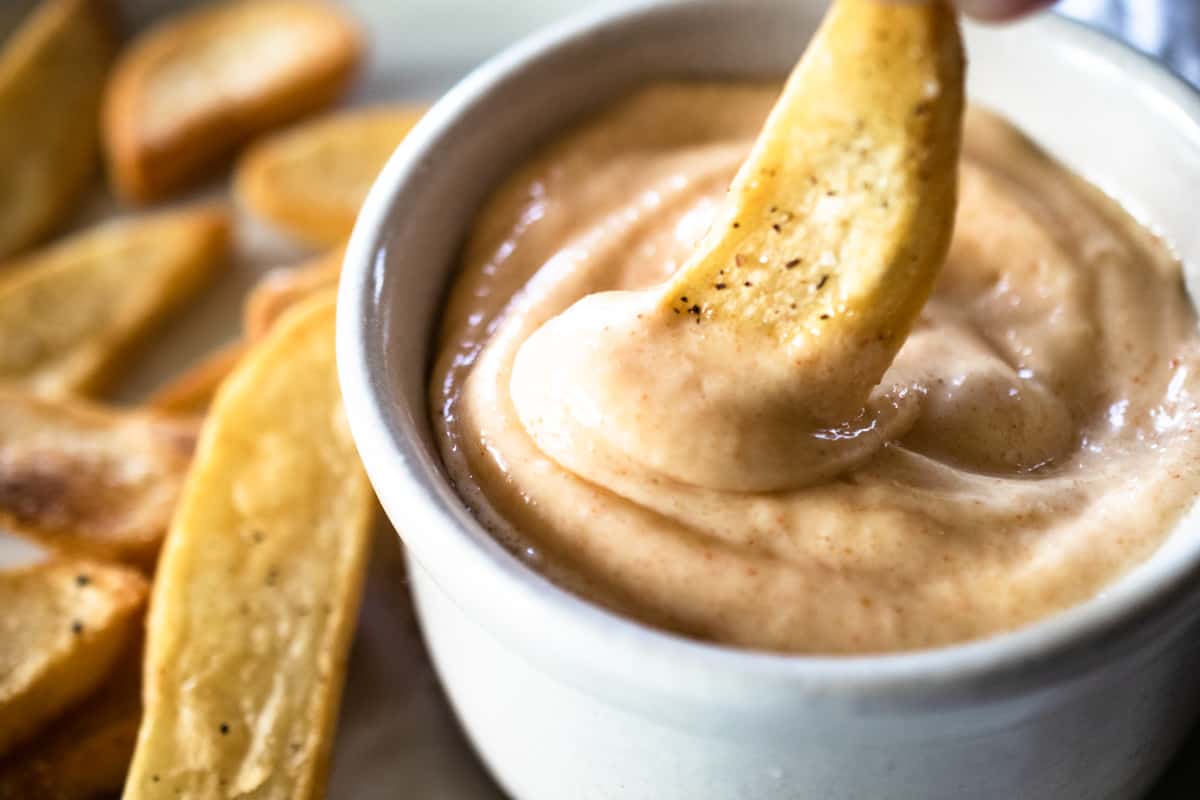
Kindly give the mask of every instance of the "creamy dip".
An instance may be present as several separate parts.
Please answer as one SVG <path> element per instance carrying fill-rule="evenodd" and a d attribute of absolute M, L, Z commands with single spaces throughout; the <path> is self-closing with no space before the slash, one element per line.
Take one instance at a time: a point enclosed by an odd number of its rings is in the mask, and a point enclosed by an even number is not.
<path fill-rule="evenodd" d="M 832 654 L 905 650 L 961 642 L 1017 627 L 1087 599 L 1152 552 L 1198 493 L 1200 341 L 1178 264 L 1158 241 L 1095 189 L 1056 165 L 1004 121 L 976 109 L 967 114 L 956 234 L 939 284 L 877 391 L 894 400 L 882 434 L 832 474 L 764 490 L 738 478 L 739 464 L 704 435 L 705 392 L 678 392 L 679 418 L 698 421 L 695 435 L 647 429 L 619 362 L 605 370 L 607 385 L 626 383 L 594 410 L 605 435 L 588 423 L 536 428 L 557 401 L 555 384 L 541 379 L 552 367 L 526 353 L 514 382 L 514 362 L 533 332 L 589 294 L 659 285 L 682 264 L 707 227 L 778 93 L 768 86 L 675 84 L 643 89 L 546 149 L 509 179 L 483 208 L 448 303 L 430 392 L 445 463 L 464 500 L 500 539 L 551 579 L 619 613 L 699 639 L 777 651 Z M 731 352 L 719 385 L 753 387 L 761 358 Z M 646 441 L 647 458 L 620 458 L 605 443 Z M 570 359 L 572 342 L 564 335 L 560 347 L 539 350 Z M 682 351 L 651 342 L 662 351 L 665 372 Z M 716 475 L 720 480 L 681 481 L 680 474 Z M 746 441 L 775 435 L 767 423 Z M 693 461 L 709 470 L 675 470 Z M 587 417 L 587 392 L 575 414 Z"/>

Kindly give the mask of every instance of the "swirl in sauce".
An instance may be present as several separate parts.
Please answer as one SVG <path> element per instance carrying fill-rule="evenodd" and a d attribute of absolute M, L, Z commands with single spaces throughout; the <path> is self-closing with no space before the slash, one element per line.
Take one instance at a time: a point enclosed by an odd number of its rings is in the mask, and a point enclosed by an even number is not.
<path fill-rule="evenodd" d="M 489 529 L 551 578 L 602 605 L 661 628 L 733 645 L 789 652 L 850 653 L 904 650 L 961 642 L 1017 627 L 1085 600 L 1152 553 L 1197 494 L 1199 339 L 1176 259 L 1101 193 L 1056 165 L 1001 119 L 974 109 L 967 116 L 956 231 L 948 262 L 923 315 L 873 395 L 873 413 L 824 433 L 849 457 L 776 464 L 778 474 L 800 476 L 764 492 L 738 464 L 764 442 L 788 436 L 766 415 L 731 440 L 727 427 L 703 424 L 715 396 L 752 392 L 765 365 L 750 348 L 688 353 L 704 339 L 646 335 L 622 346 L 652 348 L 663 374 L 678 382 L 679 425 L 646 426 L 639 411 L 639 373 L 620 357 L 589 371 L 547 370 L 546 359 L 570 359 L 586 346 L 559 315 L 578 300 L 606 315 L 607 292 L 653 287 L 673 274 L 704 231 L 776 95 L 772 86 L 657 85 L 637 93 L 546 149 L 507 181 L 480 214 L 447 308 L 431 393 L 446 466 L 463 497 Z"/>

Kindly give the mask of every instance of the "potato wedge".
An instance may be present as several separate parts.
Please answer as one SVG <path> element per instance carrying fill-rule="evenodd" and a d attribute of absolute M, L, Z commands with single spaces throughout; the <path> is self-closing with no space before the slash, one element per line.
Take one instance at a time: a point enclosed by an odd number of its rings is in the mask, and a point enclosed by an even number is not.
<path fill-rule="evenodd" d="M 245 334 L 251 342 L 261 338 L 281 315 L 296 304 L 321 291 L 336 288 L 346 249 L 342 246 L 307 261 L 297 266 L 274 269 L 265 275 L 256 285 L 248 296 L 245 304 L 243 325 Z"/>
<path fill-rule="evenodd" d="M 160 412 L 175 414 L 203 414 L 209 406 L 221 382 L 226 378 L 246 352 L 247 346 L 243 341 L 237 340 L 215 350 L 205 356 L 156 391 L 146 402 L 147 407 Z"/>
<path fill-rule="evenodd" d="M 98 117 L 106 70 L 116 48 L 104 0 L 46 0 L 36 7 L 0 51 L 0 259 L 10 256 L 39 239 L 60 223 L 83 195 L 96 165 L 98 146 Z"/>
<path fill-rule="evenodd" d="M 0 386 L 0 526 L 56 549 L 147 566 L 152 564 L 173 512 L 200 428 L 197 420 L 175 420 L 143 412 L 109 410 L 79 401 L 41 399 L 15 388 Z"/>
<path fill-rule="evenodd" d="M 665 285 L 658 305 L 667 318 L 703 317 L 782 343 L 820 339 L 823 348 L 845 345 L 850 356 L 837 363 L 862 370 L 862 394 L 878 383 L 926 301 L 946 257 L 953 228 L 964 100 L 964 56 L 955 12 L 945 3 L 900 4 L 875 0 L 836 0 L 788 81 L 752 151 L 735 178 L 717 220 L 690 260 Z M 855 357 L 870 360 L 868 368 L 855 364 Z"/>
<path fill-rule="evenodd" d="M 354 628 L 368 551 L 375 503 L 344 418 L 335 368 L 333 292 L 327 292 L 291 310 L 247 356 L 218 392 L 157 570 L 148 627 L 144 717 L 124 796 L 128 800 L 182 796 L 194 799 L 240 797 L 305 799 L 322 796 L 346 659 Z"/>
<path fill-rule="evenodd" d="M 234 187 L 239 203 L 256 217 L 312 246 L 332 245 L 349 237 L 359 210 L 373 181 L 398 145 L 425 111 L 421 106 L 386 106 L 336 113 L 317 120 L 305 122 L 254 144 L 240 159 L 236 167 Z"/>
<path fill-rule="evenodd" d="M 256 135 L 330 105 L 347 86 L 360 63 L 363 45 L 358 28 L 330 5 L 312 0 L 243 0 L 210 4 L 165 21 L 137 38 L 118 61 L 104 99 L 103 128 L 110 177 L 119 196 L 137 203 L 151 202 L 202 177 L 240 144 Z"/>
<path fill-rule="evenodd" d="M 121 360 L 164 315 L 201 289 L 224 263 L 229 247 L 229 218 L 226 210 L 209 206 L 105 223 L 17 260 L 0 274 L 0 381 L 20 383 L 47 397 L 96 392 L 106 384 Z"/>
<path fill-rule="evenodd" d="M 136 570 L 79 559 L 63 559 L 0 572 L 0 608 L 5 610 L 0 622 L 0 754 L 35 733 L 39 727 L 100 685 L 140 629 L 141 613 L 147 594 L 147 582 Z"/>
<path fill-rule="evenodd" d="M 141 716 L 142 637 L 138 635 L 113 668 L 107 680 L 81 703 L 49 723 L 44 731 L 0 761 L 0 800 L 90 800 L 117 795 L 121 792 L 133 752 Z"/>

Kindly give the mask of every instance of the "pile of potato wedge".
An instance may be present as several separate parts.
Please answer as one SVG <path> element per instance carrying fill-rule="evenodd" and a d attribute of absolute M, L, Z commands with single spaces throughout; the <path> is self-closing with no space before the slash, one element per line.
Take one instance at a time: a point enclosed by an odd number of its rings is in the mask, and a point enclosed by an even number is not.
<path fill-rule="evenodd" d="M 322 797 L 344 670 L 355 623 L 376 506 L 345 423 L 334 363 L 334 296 L 346 238 L 371 181 L 422 111 L 408 105 L 336 110 L 364 64 L 364 32 L 335 5 L 313 0 L 216 0 L 164 19 L 129 37 L 109 0 L 41 0 L 0 46 L 0 531 L 37 542 L 47 555 L 30 566 L 0 568 L 0 799 Z M 312 253 L 298 264 L 270 265 L 244 300 L 241 335 L 193 364 L 136 405 L 116 405 L 107 394 L 137 362 L 146 341 L 171 336 L 172 326 L 218 277 L 242 226 L 265 226 Z M 79 209 L 108 193 L 119 210 L 99 222 L 81 223 Z"/>

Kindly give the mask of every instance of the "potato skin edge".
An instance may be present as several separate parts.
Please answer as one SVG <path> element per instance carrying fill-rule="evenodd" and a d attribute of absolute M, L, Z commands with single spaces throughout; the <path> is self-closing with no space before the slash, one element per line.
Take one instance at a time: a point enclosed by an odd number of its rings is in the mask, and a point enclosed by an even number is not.
<path fill-rule="evenodd" d="M 285 87 L 272 94 L 260 95 L 246 102 L 232 103 L 176 127 L 171 133 L 157 140 L 146 140 L 138 129 L 141 99 L 159 60 L 176 51 L 194 31 L 218 15 L 237 13 L 234 2 L 204 7 L 163 22 L 132 43 L 115 65 L 106 92 L 102 112 L 102 132 L 110 182 L 117 196 L 127 203 L 145 206 L 201 181 L 207 171 L 223 162 L 248 140 L 257 135 L 334 104 L 358 73 L 365 47 L 361 32 L 352 22 L 325 3 L 295 1 L 296 12 L 326 16 L 339 41 L 338 50 L 327 59 L 312 62 Z"/>

